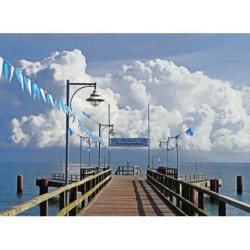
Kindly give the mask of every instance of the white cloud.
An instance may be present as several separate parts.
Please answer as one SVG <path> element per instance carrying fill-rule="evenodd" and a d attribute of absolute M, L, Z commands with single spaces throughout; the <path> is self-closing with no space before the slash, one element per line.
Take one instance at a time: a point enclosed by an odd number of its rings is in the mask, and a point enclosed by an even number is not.
<path fill-rule="evenodd" d="M 137 61 L 128 65 L 121 65 L 120 69 L 114 74 L 107 74 L 103 77 L 90 76 L 86 72 L 86 59 L 79 49 L 73 51 L 55 52 L 40 62 L 30 62 L 22 60 L 20 66 L 36 83 L 61 100 L 65 100 L 65 83 L 68 78 L 72 82 L 91 82 L 96 81 L 100 92 L 107 102 L 94 110 L 85 100 L 92 91 L 85 89 L 78 93 L 73 100 L 72 106 L 76 114 L 80 116 L 82 110 L 90 114 L 99 122 L 108 123 L 108 111 L 107 104 L 111 104 L 111 121 L 114 125 L 119 137 L 147 137 L 148 116 L 147 105 L 150 104 L 150 111 L 151 143 L 152 147 L 158 147 L 159 141 L 165 139 L 169 136 L 174 136 L 190 127 L 195 131 L 193 137 L 183 135 L 179 145 L 186 149 L 229 151 L 248 151 L 250 147 L 250 109 L 248 98 L 250 91 L 250 87 L 233 88 L 229 82 L 213 79 L 200 72 L 190 72 L 186 67 L 179 67 L 173 62 L 159 59 L 151 60 L 145 62 Z M 31 144 L 38 147 L 65 146 L 65 115 L 61 112 L 52 109 L 43 114 L 12 120 L 12 136 L 13 142 L 21 144 L 25 146 Z M 90 119 L 82 117 L 87 128 L 97 134 L 99 129 Z M 79 144 L 77 137 L 71 136 L 71 143 Z M 71 93 L 77 88 L 71 87 Z M 103 133 L 106 139 L 107 133 Z"/>

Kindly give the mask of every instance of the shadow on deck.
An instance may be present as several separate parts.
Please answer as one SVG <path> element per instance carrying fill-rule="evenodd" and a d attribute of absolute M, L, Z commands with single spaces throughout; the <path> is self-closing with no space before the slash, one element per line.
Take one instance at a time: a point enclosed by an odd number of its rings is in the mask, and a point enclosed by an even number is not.
<path fill-rule="evenodd" d="M 79 213 L 79 215 L 84 216 L 175 216 L 179 215 L 176 210 L 163 200 L 146 181 L 145 177 L 141 176 L 112 176 L 112 179 L 108 185 L 104 189 L 93 201 L 86 209 Z"/>

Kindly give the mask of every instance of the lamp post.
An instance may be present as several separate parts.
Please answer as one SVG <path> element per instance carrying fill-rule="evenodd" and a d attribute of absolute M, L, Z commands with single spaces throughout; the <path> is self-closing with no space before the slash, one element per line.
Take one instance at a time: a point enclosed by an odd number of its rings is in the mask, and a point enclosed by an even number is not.
<path fill-rule="evenodd" d="M 169 142 L 174 139 L 176 140 L 176 145 L 175 143 L 176 151 L 176 159 L 177 175 L 177 179 L 179 174 L 178 172 L 179 164 L 179 159 L 178 161 L 179 156 L 178 147 L 178 136 L 174 136 L 176 137 L 168 137 L 168 139 L 164 141 L 162 139 L 160 142 L 159 147 L 162 147 L 162 143 L 166 143 L 167 145 L 167 168 L 169 163 L 168 158 L 168 151 L 170 150 L 169 147 Z"/>
<path fill-rule="evenodd" d="M 165 144 L 166 143 L 167 145 L 168 141 L 164 140 L 161 140 L 159 146 L 161 149 L 162 147 L 163 142 Z M 168 166 L 168 147 L 167 149 L 167 168 Z"/>
<path fill-rule="evenodd" d="M 62 175 L 62 156 L 59 157 L 57 157 L 57 161 L 59 161 L 60 160 L 61 172 Z"/>
<path fill-rule="evenodd" d="M 152 170 L 153 168 L 153 164 L 154 160 L 153 162 L 154 158 L 157 158 L 157 161 L 161 161 L 160 160 L 159 156 L 152 156 Z"/>
<path fill-rule="evenodd" d="M 96 107 L 100 105 L 100 104 L 105 100 L 101 98 L 100 94 L 97 93 L 96 88 L 96 83 L 73 83 L 68 80 L 67 79 L 66 88 L 66 105 L 71 107 L 71 103 L 73 98 L 78 91 L 84 88 L 90 87 L 94 88 L 93 92 L 90 96 L 90 97 L 85 100 L 89 102 Z M 66 146 L 65 165 L 65 185 L 68 185 L 68 178 L 69 160 L 69 142 L 68 144 L 69 136 L 69 131 L 68 133 L 69 127 L 69 114 L 67 111 L 66 116 Z M 70 86 L 72 86 L 72 85 L 77 86 L 82 86 L 74 92 L 72 96 L 70 102 L 69 99 Z M 68 192 L 66 192 L 66 198 L 65 196 L 66 206 L 68 203 Z"/>
<path fill-rule="evenodd" d="M 105 167 L 105 156 L 103 156 L 99 157 L 104 159 L 104 162 L 103 160 L 104 163 L 104 169 Z"/>
<path fill-rule="evenodd" d="M 197 173 L 198 163 L 198 159 L 200 163 L 202 162 L 202 158 L 200 157 L 196 157 L 196 180 L 197 178 Z"/>
<path fill-rule="evenodd" d="M 84 137 L 80 136 L 80 167 L 81 169 L 82 157 L 82 143 L 85 139 L 89 140 L 87 142 L 89 146 L 88 148 L 89 158 L 89 167 L 90 165 L 90 146 L 91 142 L 90 141 L 90 137 Z"/>
<path fill-rule="evenodd" d="M 109 135 L 110 135 L 114 136 L 116 133 L 116 132 L 113 128 L 113 124 L 103 124 L 99 123 L 99 137 L 101 137 L 102 133 L 103 130 L 108 127 L 112 129 L 109 130 Z M 98 151 L 98 167 L 100 170 L 100 160 L 101 148 L 101 144 L 99 140 Z M 110 145 L 110 139 L 109 141 L 109 147 Z M 103 127 L 103 129 L 100 128 Z M 110 163 L 110 158 L 109 161 Z"/>

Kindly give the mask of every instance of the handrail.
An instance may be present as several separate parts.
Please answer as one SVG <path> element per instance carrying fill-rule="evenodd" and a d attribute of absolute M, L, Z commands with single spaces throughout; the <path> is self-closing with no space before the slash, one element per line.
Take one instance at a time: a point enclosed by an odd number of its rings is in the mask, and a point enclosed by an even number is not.
<path fill-rule="evenodd" d="M 192 215 L 196 214 L 201 215 L 208 215 L 204 210 L 204 194 L 209 195 L 215 202 L 213 203 L 218 204 L 218 216 L 226 216 L 226 204 L 233 206 L 246 212 L 250 213 L 250 204 L 242 202 L 227 196 L 221 195 L 217 193 L 207 189 L 200 187 L 194 183 L 193 184 L 182 180 L 175 179 L 159 173 L 148 168 L 147 173 L 147 180 L 151 185 L 155 187 L 157 191 L 173 205 L 179 209 L 180 209 L 187 215 Z M 195 204 L 195 198 L 198 191 L 198 204 Z M 175 204 L 173 198 L 175 198 Z"/>
<path fill-rule="evenodd" d="M 84 201 L 88 198 L 88 203 L 92 199 L 111 178 L 111 169 L 106 170 L 100 173 L 86 178 L 78 182 L 75 182 L 57 189 L 57 190 L 41 195 L 20 204 L 11 208 L 1 211 L 0 212 L 0 216 L 14 216 L 45 202 L 47 203 L 49 199 L 59 195 L 63 194 L 65 192 L 76 189 L 76 191 L 82 191 L 82 196 L 78 199 L 71 200 L 70 204 L 60 210 L 56 215 L 65 215 L 77 207 L 80 203 Z M 85 202 L 82 206 L 85 207 Z M 71 215 L 77 215 L 76 214 Z"/>
<path fill-rule="evenodd" d="M 143 175 L 141 170 L 139 166 L 130 166 L 126 165 L 128 166 L 119 166 L 115 172 L 114 175 L 138 175 L 139 172 L 142 176 Z"/>

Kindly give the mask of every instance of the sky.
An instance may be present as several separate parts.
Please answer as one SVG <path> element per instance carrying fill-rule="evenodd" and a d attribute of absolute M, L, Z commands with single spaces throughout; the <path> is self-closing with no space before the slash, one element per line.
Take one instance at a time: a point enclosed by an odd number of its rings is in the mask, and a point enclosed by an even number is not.
<path fill-rule="evenodd" d="M 81 115 L 81 111 L 87 112 L 97 121 L 103 124 L 108 123 L 108 104 L 111 108 L 111 122 L 118 133 L 116 137 L 127 138 L 148 137 L 148 103 L 150 106 L 151 149 L 153 155 L 160 155 L 164 163 L 165 150 L 158 147 L 160 141 L 181 133 L 180 146 L 182 152 L 180 156 L 182 161 L 192 161 L 198 155 L 203 155 L 210 161 L 221 159 L 226 162 L 234 159 L 249 160 L 250 139 L 249 134 L 250 124 L 248 96 L 250 83 L 249 64 L 250 34 L 222 33 L 175 33 L 117 33 L 73 34 L 69 33 L 51 34 L 33 34 L 19 33 L 7 34 L 1 33 L 0 38 L 1 57 L 53 96 L 65 103 L 66 89 L 66 80 L 82 82 L 97 82 L 98 90 L 107 101 L 99 107 L 94 108 L 81 100 L 87 98 L 91 91 L 87 89 L 74 97 L 72 107 L 90 131 L 98 136 L 98 126 Z M 64 113 L 50 107 L 42 102 L 30 97 L 25 89 L 21 90 L 14 76 L 9 84 L 2 73 L 1 84 L 1 149 L 3 161 L 17 160 L 40 161 L 46 153 L 48 161 L 54 161 L 57 155 L 64 155 L 65 139 L 65 117 Z M 70 136 L 72 161 L 77 161 L 79 157 L 79 136 Z M 136 161 L 131 150 L 126 150 L 127 158 Z M 190 126 L 194 132 L 192 138 L 184 133 Z M 140 151 L 140 157 L 146 160 L 148 155 L 144 150 Z M 103 138 L 107 142 L 107 133 L 103 133 Z M 119 150 L 115 149 L 114 155 L 119 155 Z M 73 86 L 71 94 L 76 90 Z M 97 149 L 92 149 L 94 155 Z M 103 154 L 108 154 L 104 149 Z"/>
<path fill-rule="evenodd" d="M 86 1 L 79 6 L 80 1 L 73 0 L 69 2 L 60 1 L 60 4 L 46 0 L 32 4 L 27 0 L 6 2 L 1 3 L 0 56 L 33 80 L 40 87 L 45 89 L 53 96 L 64 102 L 66 80 L 96 81 L 100 92 L 107 101 L 96 110 L 80 99 L 89 95 L 90 91 L 82 91 L 80 96 L 75 97 L 73 103 L 75 112 L 80 116 L 82 108 L 98 121 L 107 122 L 108 103 L 111 105 L 111 120 L 119 136 L 146 136 L 147 104 L 150 103 L 150 108 L 152 135 L 152 155 L 159 155 L 163 162 L 166 150 L 157 148 L 160 139 L 175 135 L 189 127 L 193 128 L 194 134 L 192 138 L 184 135 L 180 141 L 180 157 L 182 161 L 194 161 L 197 156 L 201 156 L 210 161 L 240 161 L 249 162 L 249 104 L 248 97 L 250 80 L 249 65 L 249 9 L 246 1 L 213 1 L 183 0 L 169 1 L 164 0 L 142 1 Z M 65 115 L 30 96 L 26 90 L 22 91 L 15 77 L 9 84 L 2 75 L 0 82 L 0 161 L 55 161 L 58 156 L 64 155 L 65 135 Z M 171 236 L 172 242 L 185 242 L 195 235 L 190 232 L 195 232 L 197 242 L 202 243 L 204 230 L 215 230 L 213 219 L 189 223 L 190 234 L 182 234 L 183 241 L 179 241 L 179 234 L 174 233 L 181 227 L 179 223 L 163 220 L 159 221 L 143 220 L 143 227 L 137 228 L 141 221 L 125 219 L 128 225 L 121 227 L 122 220 L 108 218 L 104 225 L 113 225 L 120 230 L 108 229 L 114 239 L 126 233 L 128 226 L 137 237 L 132 245 L 147 243 L 147 247 L 162 248 L 162 242 L 138 241 L 147 235 L 149 225 L 151 238 L 157 238 L 164 232 Z M 116 150 L 112 152 L 112 159 L 117 161 L 134 160 L 145 161 L 146 155 L 145 151 L 127 150 L 123 152 Z M 233 243 L 227 239 L 238 239 L 228 225 L 222 228 L 220 223 L 219 231 L 214 233 L 221 238 L 216 242 L 217 246 Z M 10 227 L 18 242 L 23 241 L 26 231 L 34 226 L 34 220 L 20 232 L 16 218 L 14 227 L 7 221 L 4 229 Z M 73 135 L 70 139 L 70 160 L 77 163 L 79 156 L 79 139 Z M 55 222 L 49 228 L 47 219 L 44 226 L 49 234 L 54 236 Z M 97 132 L 97 127 L 83 116 L 87 128 Z M 99 227 L 100 218 L 93 224 L 95 218 L 90 219 L 87 229 L 92 226 Z M 15 244 L 7 233 L 3 238 L 7 244 Z M 84 222 L 78 219 L 81 234 L 87 228 L 82 226 Z M 237 241 L 237 246 L 245 244 L 246 237 L 241 237 L 241 242 Z M 123 243 L 124 249 L 130 247 L 131 241 Z M 19 226 L 28 225 L 28 217 L 23 224 L 21 219 Z M 95 240 L 97 234 L 88 234 L 89 238 Z M 235 226 L 239 222 L 239 218 L 232 218 Z M 205 224 L 206 229 L 196 231 Z M 99 239 L 107 234 L 98 234 Z M 101 239 L 95 244 L 103 244 Z M 56 231 L 65 230 L 58 227 Z M 54 238 L 49 244 L 54 244 Z"/>
<path fill-rule="evenodd" d="M 178 3 L 169 6 L 184 17 L 173 22 L 174 12 L 164 16 L 159 14 L 164 12 L 158 5 L 156 18 L 144 19 L 151 11 L 151 6 L 146 4 L 139 20 L 135 9 L 123 6 L 124 13 L 112 11 L 113 16 L 97 10 L 98 20 L 90 22 L 91 11 L 86 11 L 80 23 L 76 8 L 74 15 L 70 12 L 68 19 L 63 16 L 56 16 L 57 22 L 44 23 L 40 13 L 36 13 L 36 25 L 30 28 L 28 24 L 34 13 L 23 17 L 19 24 L 7 22 L 3 13 L 5 23 L 0 34 L 0 56 L 23 74 L 27 76 L 39 86 L 47 91 L 54 97 L 65 103 L 66 89 L 66 80 L 85 82 L 97 82 L 98 90 L 106 100 L 100 107 L 94 108 L 84 101 L 91 92 L 87 88 L 74 97 L 72 107 L 76 114 L 80 116 L 86 127 L 94 134 L 98 134 L 98 126 L 82 115 L 81 111 L 88 112 L 97 122 L 108 123 L 108 104 L 111 108 L 111 122 L 118 133 L 115 137 L 147 137 L 148 103 L 150 107 L 151 149 L 153 155 L 159 155 L 162 163 L 166 162 L 164 148 L 158 149 L 159 141 L 178 134 L 182 135 L 179 144 L 181 161 L 194 161 L 197 156 L 205 158 L 209 161 L 249 161 L 248 152 L 250 148 L 249 125 L 249 110 L 248 97 L 250 80 L 249 67 L 250 35 L 234 20 L 229 23 L 230 11 L 235 11 L 235 6 L 230 4 L 222 20 L 219 10 L 224 6 L 218 4 L 213 13 L 213 21 L 205 19 L 208 14 L 201 9 L 193 15 L 178 9 Z M 49 107 L 46 103 L 30 97 L 25 88 L 22 92 L 15 77 L 8 84 L 2 73 L 0 93 L 0 108 L 1 120 L 0 143 L 1 161 L 43 161 L 46 154 L 46 161 L 54 161 L 65 154 L 65 113 Z M 115 149 L 112 155 L 114 162 L 130 160 L 136 162 L 147 161 L 146 149 L 137 151 L 126 149 L 125 153 Z M 79 161 L 79 137 L 74 135 L 70 137 L 71 161 L 75 162 Z M 190 127 L 194 130 L 194 137 L 186 136 L 184 132 Z M 128 11 L 130 15 L 130 23 L 122 18 Z M 92 148 L 92 153 L 95 160 L 97 149 Z M 106 129 L 103 134 L 103 140 L 107 141 Z M 210 5 L 205 5 L 208 11 L 214 8 Z M 68 10 L 66 5 L 62 4 L 62 10 Z M 204 20 L 197 20 L 201 15 L 205 16 Z M 107 150 L 103 150 L 102 154 L 107 155 Z M 72 86 L 71 93 L 77 89 Z M 93 2 L 89 7 L 95 7 Z M 119 22 L 114 22 L 115 16 Z M 237 20 L 243 20 L 241 16 Z"/>

